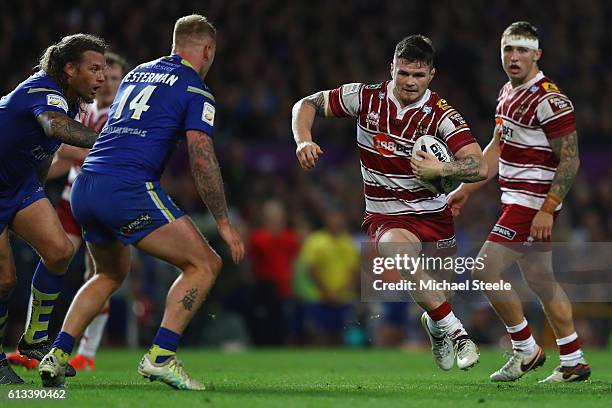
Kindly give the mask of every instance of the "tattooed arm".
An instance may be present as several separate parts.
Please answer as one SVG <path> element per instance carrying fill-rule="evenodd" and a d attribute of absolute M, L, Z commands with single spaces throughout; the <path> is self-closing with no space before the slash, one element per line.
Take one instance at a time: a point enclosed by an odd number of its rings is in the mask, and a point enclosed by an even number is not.
<path fill-rule="evenodd" d="M 455 156 L 457 160 L 443 164 L 440 174 L 443 177 L 451 177 L 463 182 L 471 183 L 481 181 L 487 178 L 488 167 L 480 147 L 477 143 L 472 143 L 458 150 Z"/>
<path fill-rule="evenodd" d="M 580 163 L 578 151 L 578 145 L 577 134 L 575 131 L 565 136 L 549 140 L 553 152 L 559 161 L 549 192 L 555 195 L 561 201 L 565 198 L 573 183 L 579 167 Z"/>
<path fill-rule="evenodd" d="M 234 262 L 237 263 L 241 260 L 245 252 L 244 245 L 239 234 L 229 222 L 228 212 L 220 169 L 214 150 L 213 141 L 208 135 L 201 131 L 193 130 L 187 130 L 187 142 L 191 169 L 197 189 L 201 198 L 208 208 L 214 217 L 217 223 L 219 234 L 229 247 L 231 251 Z"/>
<path fill-rule="evenodd" d="M 91 148 L 95 142 L 98 136 L 96 132 L 73 119 L 69 118 L 66 114 L 53 111 L 46 111 L 36 117 L 38 121 L 47 136 L 61 141 L 70 145 L 81 147 Z"/>
<path fill-rule="evenodd" d="M 220 169 L 215 153 L 212 139 L 206 134 L 200 131 L 190 130 L 187 133 L 187 142 L 191 169 L 197 189 L 202 200 L 206 205 L 218 223 L 228 220 L 228 212 Z"/>
<path fill-rule="evenodd" d="M 457 160 L 450 162 L 440 162 L 431 154 L 419 150 L 416 154 L 419 159 L 411 158 L 411 166 L 414 174 L 419 178 L 427 180 L 439 177 L 450 177 L 466 183 L 482 181 L 486 179 L 488 169 L 481 150 L 477 143 L 472 143 L 458 150 L 455 156 Z"/>
<path fill-rule="evenodd" d="M 323 153 L 321 149 L 312 139 L 312 128 L 315 116 L 330 116 L 329 103 L 329 91 L 321 91 L 306 97 L 297 102 L 293 107 L 292 112 L 292 128 L 294 139 L 297 145 L 296 154 L 300 164 L 303 169 L 310 169 L 314 167 L 319 155 Z"/>
<path fill-rule="evenodd" d="M 572 185 L 580 164 L 579 160 L 578 151 L 577 133 L 575 131 L 565 136 L 549 140 L 552 149 L 559 162 L 548 193 L 541 208 L 533 218 L 530 230 L 530 236 L 537 240 L 547 240 L 551 237 L 554 220 L 554 213 L 556 208 L 566 196 Z"/>

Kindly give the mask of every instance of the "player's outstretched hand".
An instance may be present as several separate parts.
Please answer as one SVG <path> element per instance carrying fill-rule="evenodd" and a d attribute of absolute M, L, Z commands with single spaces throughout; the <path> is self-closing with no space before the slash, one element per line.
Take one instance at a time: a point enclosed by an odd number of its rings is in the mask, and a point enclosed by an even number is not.
<path fill-rule="evenodd" d="M 320 147 L 315 143 L 310 141 L 299 143 L 296 149 L 296 155 L 300 164 L 303 169 L 308 170 L 314 168 L 318 159 L 319 155 L 324 153 Z"/>
<path fill-rule="evenodd" d="M 447 203 L 451 210 L 452 215 L 456 217 L 460 214 L 460 211 L 467 201 L 469 197 L 469 193 L 465 192 L 460 189 L 457 189 L 449 194 L 447 197 Z"/>
<path fill-rule="evenodd" d="M 245 248 L 239 233 L 227 220 L 226 220 L 218 223 L 218 231 L 222 238 L 227 244 L 231 250 L 232 258 L 235 263 L 239 263 L 244 256 L 245 252 Z"/>
<path fill-rule="evenodd" d="M 546 240 L 550 239 L 551 236 L 554 219 L 553 215 L 543 211 L 538 211 L 535 216 L 532 222 L 530 230 L 530 236 L 538 241 Z"/>
<path fill-rule="evenodd" d="M 442 164 L 434 155 L 419 150 L 416 152 L 416 156 L 411 157 L 411 165 L 413 173 L 417 178 L 425 180 L 431 180 L 441 176 Z"/>

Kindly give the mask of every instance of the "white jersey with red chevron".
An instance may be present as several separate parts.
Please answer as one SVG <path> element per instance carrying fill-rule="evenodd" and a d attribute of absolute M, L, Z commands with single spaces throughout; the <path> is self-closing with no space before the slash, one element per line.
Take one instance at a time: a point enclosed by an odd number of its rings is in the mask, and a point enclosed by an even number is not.
<path fill-rule="evenodd" d="M 367 214 L 401 215 L 435 213 L 446 210 L 446 196 L 433 193 L 421 186 L 412 172 L 410 162 L 412 147 L 417 139 L 424 134 L 438 137 L 446 143 L 453 154 L 463 147 L 475 141 L 467 124 L 459 113 L 434 92 L 427 90 L 421 99 L 408 106 L 402 107 L 393 93 L 394 84 L 391 80 L 380 84 L 370 85 L 359 83 L 346 84 L 329 92 L 329 105 L 332 115 L 339 117 L 357 117 L 357 142 L 359 150 Z"/>
<path fill-rule="evenodd" d="M 533 79 L 522 85 L 514 88 L 508 83 L 501 89 L 496 110 L 496 124 L 501 126 L 499 176 L 499 180 L 502 193 L 501 201 L 505 204 L 516 204 L 535 209 L 540 209 L 550 188 L 558 163 L 548 140 L 564 136 L 576 130 L 574 108 L 568 97 L 548 78 L 540 71 Z"/>
<path fill-rule="evenodd" d="M 76 120 L 88 127 L 99 133 L 107 122 L 110 106 L 103 108 L 98 108 L 96 100 L 92 103 L 87 105 L 85 109 L 77 116 Z M 74 161 L 70 169 L 67 179 L 67 183 L 62 193 L 62 200 L 70 201 L 71 188 L 74 181 L 80 172 L 84 161 Z"/>

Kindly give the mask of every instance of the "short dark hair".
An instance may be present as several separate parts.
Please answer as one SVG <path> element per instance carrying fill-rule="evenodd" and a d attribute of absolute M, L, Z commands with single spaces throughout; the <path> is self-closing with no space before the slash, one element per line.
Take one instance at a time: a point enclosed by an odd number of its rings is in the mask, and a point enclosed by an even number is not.
<path fill-rule="evenodd" d="M 538 32 L 537 28 L 529 22 L 525 21 L 518 21 L 513 23 L 504 30 L 503 36 L 509 35 L 529 38 L 532 39 L 539 39 Z"/>
<path fill-rule="evenodd" d="M 113 64 L 119 65 L 124 73 L 127 71 L 127 63 L 125 59 L 119 55 L 113 52 L 107 51 L 105 54 L 106 64 L 109 65 L 115 65 Z"/>
<path fill-rule="evenodd" d="M 397 58 L 406 60 L 410 62 L 421 62 L 426 64 L 430 67 L 433 67 L 433 62 L 435 51 L 432 41 L 428 37 L 418 34 L 411 35 L 404 38 L 398 43 L 395 49 L 395 57 Z"/>
<path fill-rule="evenodd" d="M 105 54 L 107 46 L 104 40 L 94 35 L 80 33 L 67 36 L 57 43 L 48 47 L 40 58 L 39 67 L 41 69 L 55 80 L 64 92 L 67 88 L 67 77 L 64 68 L 66 64 L 71 63 L 78 65 L 82 62 L 84 52 L 89 51 L 97 52 L 101 54 Z"/>

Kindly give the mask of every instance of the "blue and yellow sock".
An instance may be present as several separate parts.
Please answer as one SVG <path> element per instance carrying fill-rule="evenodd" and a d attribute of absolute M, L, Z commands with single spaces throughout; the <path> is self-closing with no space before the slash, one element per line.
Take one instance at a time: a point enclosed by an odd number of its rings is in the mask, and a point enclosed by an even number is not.
<path fill-rule="evenodd" d="M 50 317 L 56 302 L 60 295 L 63 278 L 63 275 L 59 275 L 49 272 L 41 261 L 40 261 L 35 271 L 34 276 L 32 281 L 29 316 L 25 334 L 25 341 L 29 344 L 34 344 L 42 341 L 48 339 L 48 327 Z"/>
<path fill-rule="evenodd" d="M 74 348 L 75 338 L 71 335 L 63 331 L 61 331 L 52 345 L 51 353 L 52 351 L 62 362 L 66 363 L 68 360 Z"/>
<path fill-rule="evenodd" d="M 171 357 L 175 355 L 181 336 L 174 332 L 163 327 L 160 327 L 153 341 L 153 345 L 147 353 L 149 357 L 154 363 L 159 364 L 163 363 Z"/>
<path fill-rule="evenodd" d="M 0 361 L 1 361 L 7 358 L 3 350 L 3 341 L 4 337 L 5 329 L 7 325 L 8 311 L 7 302 L 0 302 Z"/>

